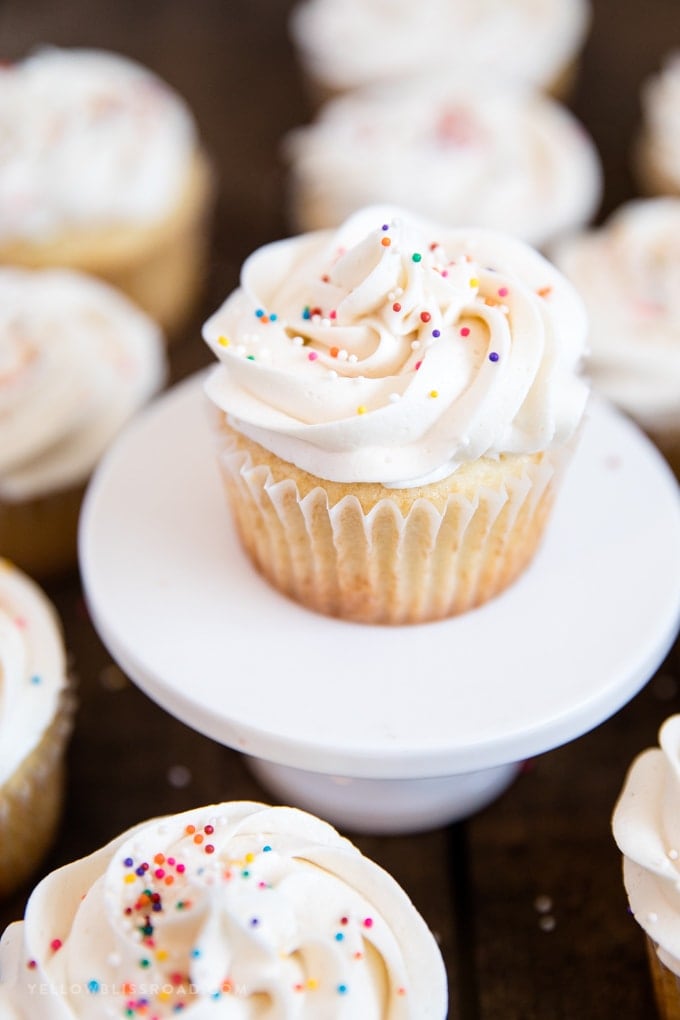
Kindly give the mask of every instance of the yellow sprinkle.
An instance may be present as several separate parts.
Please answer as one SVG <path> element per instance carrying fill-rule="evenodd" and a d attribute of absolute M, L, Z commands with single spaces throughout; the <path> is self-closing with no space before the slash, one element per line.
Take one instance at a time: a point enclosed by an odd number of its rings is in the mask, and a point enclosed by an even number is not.
<path fill-rule="evenodd" d="M 318 981 L 315 979 L 309 979 L 306 983 L 308 989 L 313 990 L 317 989 L 318 987 Z"/>
<path fill-rule="evenodd" d="M 157 960 L 161 962 L 167 960 L 168 956 L 168 952 L 162 949 L 157 951 L 155 955 Z"/>
<path fill-rule="evenodd" d="M 479 280 L 476 278 L 471 278 L 469 281 L 469 285 L 472 287 L 478 287 L 479 285 Z"/>
<path fill-rule="evenodd" d="M 248 863 L 252 863 L 255 859 L 255 855 L 251 852 L 250 852 L 245 855 L 245 861 Z"/>
<path fill-rule="evenodd" d="M 431 390 L 428 395 L 432 398 L 436 398 L 440 395 L 439 394 L 437 390 Z"/>
<path fill-rule="evenodd" d="M 357 407 L 357 414 L 361 415 L 366 413 L 366 409 L 365 405 L 361 405 Z"/>
<path fill-rule="evenodd" d="M 157 997 L 160 1001 L 165 1002 L 169 1000 L 172 994 L 168 991 L 162 989 L 157 992 Z"/>
<path fill-rule="evenodd" d="M 224 336 L 220 336 L 218 339 L 218 344 L 226 348 L 230 345 L 230 343 L 229 339 Z"/>
<path fill-rule="evenodd" d="M 133 873 L 129 873 L 124 876 L 124 881 L 126 884 L 130 884 L 134 882 L 137 876 Z"/>

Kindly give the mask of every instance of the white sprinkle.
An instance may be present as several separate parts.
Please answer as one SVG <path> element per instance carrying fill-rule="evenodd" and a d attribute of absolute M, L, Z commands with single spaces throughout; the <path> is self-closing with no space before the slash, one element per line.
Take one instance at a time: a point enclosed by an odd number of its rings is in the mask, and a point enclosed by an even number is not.
<path fill-rule="evenodd" d="M 648 916 L 648 920 L 650 923 L 654 923 L 658 921 L 658 915 L 654 912 L 649 912 L 647 916 Z"/>
<path fill-rule="evenodd" d="M 327 373 L 328 378 L 333 380 L 338 378 L 338 373 L 333 369 L 329 369 Z"/>
<path fill-rule="evenodd" d="M 542 931 L 546 932 L 550 932 L 554 930 L 556 926 L 555 918 L 552 915 L 546 914 L 539 919 L 539 927 Z"/>
<path fill-rule="evenodd" d="M 538 913 L 547 913 L 553 908 L 553 903 L 552 898 L 545 894 L 540 894 L 534 901 L 534 907 Z"/>
<path fill-rule="evenodd" d="M 396 297 L 396 295 L 394 291 L 390 291 L 387 296 L 389 301 L 394 301 Z"/>
<path fill-rule="evenodd" d="M 395 403 L 399 401 L 401 398 L 401 394 L 399 393 L 394 392 L 389 395 L 389 399 L 391 403 Z"/>
<path fill-rule="evenodd" d="M 415 351 L 419 350 L 421 345 L 420 341 L 416 340 L 411 342 L 411 348 L 414 352 Z"/>
<path fill-rule="evenodd" d="M 668 852 L 668 857 L 672 860 L 677 860 L 679 855 L 677 850 L 675 849 L 670 849 Z"/>
<path fill-rule="evenodd" d="M 247 348 L 242 344 L 241 344 L 236 347 L 236 354 L 242 356 L 246 355 Z"/>
<path fill-rule="evenodd" d="M 190 769 L 186 766 L 179 764 L 169 767 L 167 774 L 167 779 L 169 784 L 175 788 L 180 789 L 187 787 L 191 783 L 192 775 Z"/>
<path fill-rule="evenodd" d="M 348 362 L 353 364 L 357 363 L 358 359 L 358 357 L 354 354 L 350 354 L 348 357 Z"/>
<path fill-rule="evenodd" d="M 347 350 L 343 349 L 340 349 L 337 356 L 339 361 L 346 361 L 348 358 L 348 354 Z"/>
<path fill-rule="evenodd" d="M 404 291 L 403 288 L 399 287 L 395 289 L 395 297 L 399 297 L 403 295 Z"/>
<path fill-rule="evenodd" d="M 109 953 L 107 960 L 108 964 L 113 967 L 119 967 L 122 962 L 121 956 L 117 953 Z"/>
<path fill-rule="evenodd" d="M 258 343 L 260 339 L 259 335 L 254 333 L 248 336 L 249 340 L 254 343 Z M 245 336 L 244 339 L 246 339 Z"/>
<path fill-rule="evenodd" d="M 325 317 L 320 321 L 322 321 L 322 325 L 325 327 L 330 327 L 332 324 L 330 318 Z"/>
<path fill-rule="evenodd" d="M 302 336 L 297 335 L 292 338 L 292 342 L 296 347 L 300 347 L 304 345 L 304 340 Z"/>
<path fill-rule="evenodd" d="M 510 308 L 506 305 L 503 304 L 498 306 L 501 313 L 505 314 L 505 315 L 509 314 Z"/>
<path fill-rule="evenodd" d="M 316 313 L 311 317 L 311 321 L 315 323 L 318 323 L 322 321 L 322 318 L 320 314 Z"/>

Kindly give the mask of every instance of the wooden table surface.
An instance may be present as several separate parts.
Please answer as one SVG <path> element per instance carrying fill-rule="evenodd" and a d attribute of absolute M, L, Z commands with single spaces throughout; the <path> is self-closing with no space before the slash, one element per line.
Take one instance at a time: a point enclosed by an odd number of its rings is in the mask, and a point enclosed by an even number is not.
<path fill-rule="evenodd" d="M 624 709 L 593 732 L 528 763 L 520 778 L 501 799 L 468 821 L 422 835 L 356 838 L 360 847 L 389 870 L 406 889 L 440 940 L 450 979 L 450 1017 L 459 1020 L 639 1020 L 654 1016 L 641 933 L 629 915 L 620 877 L 620 857 L 610 835 L 610 813 L 631 757 L 654 742 L 662 719 L 680 709 L 680 648 L 678 644 L 647 687 Z M 192 106 L 218 170 L 220 187 L 211 268 L 202 305 L 172 353 L 173 381 L 210 362 L 200 338 L 200 323 L 236 284 L 241 261 L 256 246 L 286 234 L 284 175 L 278 149 L 283 132 L 309 118 L 306 95 L 285 30 L 290 0 L 88 0 L 4 0 L 0 5 L 0 56 L 15 59 L 38 43 L 99 46 L 130 54 L 176 86 Z M 90 623 L 76 575 L 47 588 L 60 610 L 78 684 L 80 707 L 69 756 L 69 782 L 64 824 L 45 871 L 89 852 L 138 820 L 219 800 L 243 798 L 272 799 L 253 779 L 239 755 L 196 733 L 166 714 L 126 679 L 104 649 Z M 636 192 L 629 165 L 630 145 L 639 117 L 639 85 L 665 52 L 680 44 L 680 5 L 677 0 L 594 0 L 594 20 L 571 105 L 595 137 L 604 163 L 606 188 L 601 217 Z M 0 927 L 21 915 L 28 890 L 23 890 L 0 908 Z"/>

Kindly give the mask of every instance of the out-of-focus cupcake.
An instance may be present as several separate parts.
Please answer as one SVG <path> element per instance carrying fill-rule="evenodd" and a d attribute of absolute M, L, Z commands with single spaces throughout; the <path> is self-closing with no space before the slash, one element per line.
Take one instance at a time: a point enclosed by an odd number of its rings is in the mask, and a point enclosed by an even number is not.
<path fill-rule="evenodd" d="M 680 477 L 680 197 L 634 200 L 619 208 L 603 227 L 564 239 L 552 252 L 556 265 L 572 280 L 586 302 L 590 322 L 590 369 L 594 386 L 637 421 L 663 451 Z"/>
<path fill-rule="evenodd" d="M 296 130 L 286 139 L 285 152 L 290 165 L 292 217 L 296 230 L 308 230 L 340 225 L 354 210 L 379 201 L 405 206 L 444 225 L 482 226 L 507 231 L 540 248 L 564 233 L 583 227 L 592 218 L 601 197 L 601 168 L 595 146 L 577 121 L 562 105 L 538 92 L 497 79 L 450 72 L 351 93 L 325 104 L 314 123 Z"/>
<path fill-rule="evenodd" d="M 60 625 L 53 607 L 45 595 L 28 577 L 4 560 L 0 560 L 0 896 L 5 896 L 28 878 L 48 849 L 60 819 L 64 779 L 63 756 L 71 722 L 72 700 L 67 680 L 65 656 Z"/>
<path fill-rule="evenodd" d="M 24 921 L 10 925 L 0 943 L 0 1016 L 18 1020 L 69 1020 L 134 1015 L 164 1018 L 178 1015 L 224 1017 L 322 1018 L 336 1020 L 444 1020 L 447 1013 L 446 978 L 437 943 L 405 893 L 390 876 L 323 821 L 297 809 L 235 801 L 156 819 L 131 829 L 96 853 L 46 876 L 29 899 Z"/>
<path fill-rule="evenodd" d="M 159 327 L 123 295 L 97 279 L 67 270 L 25 270 L 0 267 L 0 552 L 34 575 L 42 576 L 75 566 L 77 521 L 84 487 L 103 451 L 128 419 L 161 385 L 165 377 L 164 345 Z"/>
<path fill-rule="evenodd" d="M 338 617 L 370 623 L 413 623 L 450 616 L 481 604 L 509 585 L 531 561 L 546 523 L 561 468 L 580 424 L 588 389 L 578 374 L 586 333 L 585 310 L 570 284 L 544 259 L 521 241 L 491 231 L 443 229 L 392 207 L 371 207 L 356 214 L 337 231 L 314 232 L 261 248 L 244 263 L 240 286 L 205 325 L 204 336 L 221 363 L 208 378 L 221 470 L 242 541 L 257 568 L 279 589 L 309 607 Z"/>
<path fill-rule="evenodd" d="M 649 960 L 659 1014 L 662 1020 L 679 1020 L 680 1010 L 680 715 L 675 715 L 666 720 L 659 733 L 660 747 L 646 750 L 636 758 L 630 769 L 613 815 L 614 838 L 623 856 L 623 878 L 632 913 L 646 935 Z"/>
<path fill-rule="evenodd" d="M 204 276 L 208 239 L 207 219 L 213 191 L 211 170 L 198 140 L 194 120 L 184 101 L 154 74 L 122 56 L 100 51 L 43 49 L 19 63 L 0 67 L 0 262 L 28 267 L 65 266 L 97 275 L 123 290 L 172 334 L 176 332 L 194 303 Z"/>
<path fill-rule="evenodd" d="M 645 191 L 651 194 L 680 195 L 680 50 L 669 55 L 658 73 L 649 78 L 644 85 L 641 97 L 643 121 L 635 152 L 635 163 L 639 179 Z"/>
<path fill-rule="evenodd" d="M 322 97 L 366 85 L 407 78 L 429 69 L 454 64 L 473 72 L 493 72 L 563 96 L 571 83 L 590 22 L 590 7 L 587 0 L 423 0 L 419 3 L 400 0 L 303 0 L 294 10 L 289 28 L 303 68 L 316 95 Z"/>

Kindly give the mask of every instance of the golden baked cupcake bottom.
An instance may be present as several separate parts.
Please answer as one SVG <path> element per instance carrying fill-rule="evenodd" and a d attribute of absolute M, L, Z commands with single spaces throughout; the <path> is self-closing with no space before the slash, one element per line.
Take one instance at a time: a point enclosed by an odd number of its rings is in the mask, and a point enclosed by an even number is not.
<path fill-rule="evenodd" d="M 446 618 L 479 606 L 507 588 L 529 565 L 539 544 L 553 501 L 555 484 L 565 458 L 563 451 L 482 459 L 462 466 L 445 480 L 419 487 L 395 490 L 376 483 L 344 484 L 322 480 L 284 461 L 232 428 L 221 413 L 215 417 L 220 470 L 242 544 L 259 572 L 280 591 L 313 610 L 353 621 L 376 624 L 414 624 Z"/>
<path fill-rule="evenodd" d="M 10 560 L 30 575 L 42 579 L 64 573 L 75 568 L 77 564 L 77 538 L 79 515 L 86 484 L 77 485 L 22 501 L 12 502 L 0 499 L 0 555 Z"/>
<path fill-rule="evenodd" d="M 120 290 L 159 323 L 170 341 L 174 339 L 190 313 L 198 297 L 205 278 L 209 245 L 209 214 L 212 207 L 214 190 L 213 173 L 206 156 L 198 155 L 195 159 L 181 195 L 174 209 L 162 220 L 149 224 L 74 231 L 60 235 L 48 242 L 17 241 L 0 246 L 0 264 L 36 269 L 56 266 L 77 270 L 97 276 Z"/>
<path fill-rule="evenodd" d="M 647 952 L 655 999 L 660 1020 L 680 1020 L 680 977 L 667 967 L 659 958 L 654 941 L 648 935 L 646 938 Z"/>

